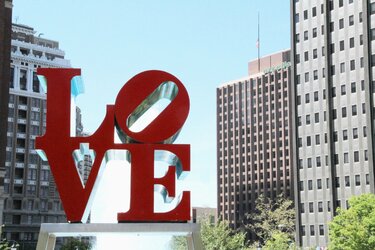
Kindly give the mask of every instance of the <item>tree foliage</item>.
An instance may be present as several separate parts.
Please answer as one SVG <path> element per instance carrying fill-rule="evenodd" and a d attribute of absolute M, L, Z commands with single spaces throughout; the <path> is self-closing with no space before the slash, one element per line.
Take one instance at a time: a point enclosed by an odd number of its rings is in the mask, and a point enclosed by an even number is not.
<path fill-rule="evenodd" d="M 11 244 L 11 242 L 8 242 L 7 239 L 3 238 L 5 239 L 1 240 L 0 245 L 0 250 L 11 250 L 13 248 L 18 249 L 19 245 L 18 243 L 14 244 Z"/>
<path fill-rule="evenodd" d="M 245 241 L 246 235 L 242 232 L 235 233 L 234 231 L 230 229 L 228 222 L 224 221 L 219 221 L 215 224 L 212 224 L 208 221 L 204 221 L 201 226 L 201 231 L 202 241 L 204 246 L 206 250 L 237 250 L 245 248 Z"/>
<path fill-rule="evenodd" d="M 251 213 L 247 215 L 247 221 L 245 225 L 246 229 L 251 233 L 257 236 L 262 244 L 263 244 L 269 240 L 274 239 L 282 235 L 288 236 L 289 241 L 293 239 L 294 235 L 295 227 L 295 213 L 292 201 L 283 197 L 284 196 L 280 195 L 274 200 L 269 199 L 261 195 L 256 202 L 255 212 Z"/>
<path fill-rule="evenodd" d="M 201 225 L 201 236 L 203 245 L 205 250 L 236 250 L 245 249 L 245 233 L 242 232 L 236 233 L 231 229 L 226 221 L 220 221 L 216 224 L 211 224 L 208 220 L 204 220 Z M 183 250 L 187 249 L 187 244 L 186 237 L 180 236 L 175 236 L 172 240 L 171 245 L 171 249 L 176 250 Z"/>
<path fill-rule="evenodd" d="M 353 196 L 349 201 L 350 208 L 346 210 L 338 208 L 337 213 L 329 225 L 329 230 L 330 244 L 329 249 L 335 250 L 338 249 L 342 250 L 351 249 L 375 249 L 375 194 L 364 194 L 359 196 Z"/>
<path fill-rule="evenodd" d="M 61 247 L 61 250 L 89 250 L 91 249 L 91 245 L 88 243 L 75 238 L 69 238 L 67 242 Z"/>
<path fill-rule="evenodd" d="M 271 234 L 271 238 L 266 241 L 262 249 L 265 250 L 293 250 L 297 249 L 294 244 L 294 243 L 291 239 L 289 234 L 281 231 L 276 231 Z"/>

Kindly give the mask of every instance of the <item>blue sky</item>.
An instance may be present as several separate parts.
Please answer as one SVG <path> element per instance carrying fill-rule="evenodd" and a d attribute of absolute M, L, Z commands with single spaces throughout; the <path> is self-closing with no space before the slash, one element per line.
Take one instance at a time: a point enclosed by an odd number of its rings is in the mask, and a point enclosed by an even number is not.
<path fill-rule="evenodd" d="M 216 87 L 224 82 L 241 78 L 247 75 L 247 62 L 257 57 L 256 41 L 257 37 L 257 13 L 260 12 L 260 38 L 261 56 L 290 48 L 289 0 L 250 0 L 236 1 L 212 0 L 202 1 L 142 0 L 132 1 L 110 0 L 105 1 L 71 0 L 14 0 L 13 21 L 33 27 L 43 37 L 55 40 L 60 42 L 60 48 L 66 52 L 66 58 L 70 59 L 73 67 L 81 68 L 87 92 L 78 98 L 78 103 L 82 110 L 84 127 L 87 132 L 94 132 L 104 118 L 105 104 L 113 104 L 118 92 L 126 81 L 139 72 L 151 69 L 164 70 L 176 76 L 185 84 L 190 96 L 191 108 L 189 117 L 176 143 L 191 144 L 192 156 L 192 171 L 186 180 L 186 185 L 192 190 L 192 205 L 216 207 Z"/>

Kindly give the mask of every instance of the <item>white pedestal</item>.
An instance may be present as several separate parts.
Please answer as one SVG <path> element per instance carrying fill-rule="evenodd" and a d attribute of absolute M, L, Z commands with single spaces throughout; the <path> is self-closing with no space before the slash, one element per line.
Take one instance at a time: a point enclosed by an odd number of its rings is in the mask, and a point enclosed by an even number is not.
<path fill-rule="evenodd" d="M 115 233 L 132 234 L 138 234 L 142 235 L 153 234 L 180 235 L 184 235 L 187 237 L 188 247 L 189 250 L 203 250 L 203 247 L 200 235 L 200 225 L 193 223 L 115 223 L 96 223 L 80 224 L 58 223 L 42 223 L 40 231 L 37 246 L 37 250 L 53 250 L 55 246 L 56 237 L 92 236 Z"/>

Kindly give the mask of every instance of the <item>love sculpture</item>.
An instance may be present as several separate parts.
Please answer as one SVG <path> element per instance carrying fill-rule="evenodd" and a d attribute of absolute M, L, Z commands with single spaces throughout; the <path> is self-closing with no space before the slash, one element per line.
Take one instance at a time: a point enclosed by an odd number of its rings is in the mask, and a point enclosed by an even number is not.
<path fill-rule="evenodd" d="M 133 77 L 123 86 L 118 95 L 114 105 L 107 105 L 105 118 L 95 133 L 87 137 L 77 137 L 71 135 L 71 98 L 80 93 L 80 88 L 71 80 L 81 75 L 81 69 L 63 69 L 41 68 L 37 72 L 41 79 L 48 84 L 46 131 L 43 136 L 36 138 L 36 146 L 40 155 L 48 161 L 58 189 L 67 218 L 68 222 L 86 222 L 94 196 L 104 169 L 106 161 L 114 150 L 127 150 L 131 162 L 130 209 L 126 212 L 118 212 L 118 222 L 184 222 L 190 220 L 190 192 L 183 190 L 181 198 L 175 208 L 170 211 L 162 213 L 154 212 L 154 185 L 162 186 L 165 200 L 171 199 L 176 196 L 175 184 L 176 178 L 181 178 L 183 171 L 190 171 L 190 145 L 171 144 L 177 137 L 189 113 L 189 98 L 186 90 L 182 83 L 174 76 L 166 72 L 154 70 L 143 72 Z M 74 155 L 77 150 L 85 147 L 94 150 L 95 157 L 89 177 L 84 185 L 78 174 Z M 134 132 L 130 128 L 149 108 L 162 98 L 167 98 L 172 102 L 148 125 L 142 131 Z M 175 155 L 175 160 L 173 166 L 169 166 L 167 173 L 161 178 L 154 178 L 154 163 L 160 151 Z M 115 143 L 114 133 L 115 129 L 122 143 Z"/>

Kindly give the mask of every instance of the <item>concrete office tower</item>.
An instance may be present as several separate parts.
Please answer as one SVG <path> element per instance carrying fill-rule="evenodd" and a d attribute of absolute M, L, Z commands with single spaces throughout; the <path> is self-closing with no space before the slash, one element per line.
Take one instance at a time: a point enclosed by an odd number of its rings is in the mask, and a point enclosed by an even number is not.
<path fill-rule="evenodd" d="M 314 0 L 308 1 L 292 0 L 291 5 L 293 82 L 295 121 L 296 163 L 296 183 L 297 222 L 297 241 L 304 246 L 328 246 L 328 223 L 335 214 L 336 207 L 348 208 L 348 200 L 351 196 L 374 191 L 374 144 L 373 97 L 374 90 L 373 67 L 375 63 L 375 14 L 375 1 L 349 0 Z"/>
<path fill-rule="evenodd" d="M 35 150 L 35 138 L 45 132 L 46 112 L 46 96 L 43 92 L 36 75 L 36 68 L 41 67 L 70 67 L 69 61 L 64 58 L 65 53 L 59 49 L 58 42 L 43 38 L 37 35 L 33 28 L 23 25 L 13 24 L 12 29 L 11 54 L 11 75 L 9 89 L 9 104 L 5 169 L 4 190 L 7 197 L 4 208 L 3 217 L 3 237 L 19 242 L 21 249 L 35 249 L 40 225 L 45 222 L 66 222 L 65 214 L 62 208 L 58 193 L 47 162 L 41 160 Z"/>
<path fill-rule="evenodd" d="M 260 194 L 273 199 L 281 192 L 288 197 L 293 197 L 291 163 L 292 165 L 291 132 L 290 85 L 290 51 L 284 51 L 272 55 L 263 57 L 249 63 L 249 76 L 241 79 L 223 84 L 217 88 L 217 150 L 218 218 L 227 220 L 233 228 L 241 227 L 247 213 L 254 211 L 255 202 Z"/>

